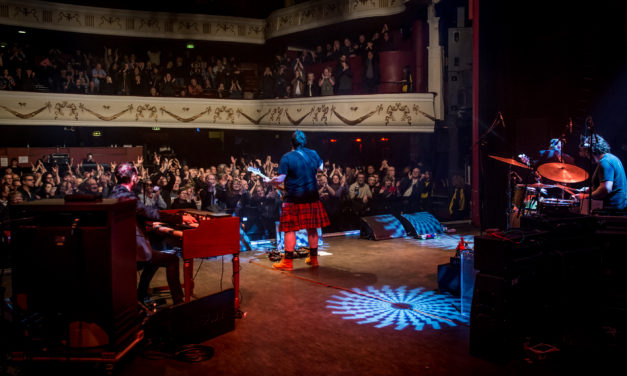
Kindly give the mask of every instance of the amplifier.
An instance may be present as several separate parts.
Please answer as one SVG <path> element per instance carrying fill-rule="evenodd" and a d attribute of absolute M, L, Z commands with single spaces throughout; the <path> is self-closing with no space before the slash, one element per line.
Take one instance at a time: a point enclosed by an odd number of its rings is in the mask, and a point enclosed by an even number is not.
<path fill-rule="evenodd" d="M 505 277 L 515 277 L 522 271 L 526 269 L 534 270 L 538 269 L 545 251 L 545 245 L 547 234 L 545 231 L 518 231 L 507 233 L 497 233 L 484 235 L 475 237 L 474 247 L 475 259 L 475 269 L 484 274 Z"/>

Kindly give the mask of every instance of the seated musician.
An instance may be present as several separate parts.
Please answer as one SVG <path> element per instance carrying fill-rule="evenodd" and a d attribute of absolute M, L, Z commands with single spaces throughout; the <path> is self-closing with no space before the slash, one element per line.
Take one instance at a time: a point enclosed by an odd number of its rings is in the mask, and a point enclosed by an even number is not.
<path fill-rule="evenodd" d="M 589 187 L 585 187 L 584 192 L 575 195 L 581 200 L 590 196 L 594 199 L 603 200 L 604 209 L 612 209 L 623 210 L 627 208 L 627 181 L 624 168 L 620 160 L 614 155 L 610 153 L 610 145 L 601 136 L 595 135 L 591 140 L 590 136 L 585 139 L 584 144 L 580 146 L 580 152 L 588 158 L 590 153 L 597 165 L 592 181 L 596 179 L 601 183 L 589 193 L 590 191 Z"/>
<path fill-rule="evenodd" d="M 539 154 L 540 156 L 539 160 L 535 162 L 536 166 L 546 163 L 564 163 L 574 165 L 574 158 L 567 154 L 562 151 L 562 140 L 555 138 L 550 140 L 550 144 L 548 150 L 540 150 Z"/>
<path fill-rule="evenodd" d="M 138 298 L 141 302 L 147 297 L 147 293 L 150 282 L 159 267 L 166 267 L 166 276 L 174 304 L 182 303 L 183 299 L 183 291 L 180 283 L 179 270 L 179 259 L 177 255 L 162 252 L 154 251 L 140 229 L 145 227 L 144 222 L 148 219 L 157 221 L 162 219 L 164 213 L 160 213 L 158 209 L 154 207 L 147 207 L 139 200 L 133 191 L 139 180 L 137 169 L 130 161 L 117 166 L 115 173 L 117 184 L 112 191 L 111 198 L 122 198 L 137 199 L 137 205 L 136 211 L 138 224 L 136 229 L 137 241 L 137 258 L 138 266 L 143 267 L 138 287 Z M 177 219 L 172 219 L 181 223 L 181 218 L 177 216 Z"/>

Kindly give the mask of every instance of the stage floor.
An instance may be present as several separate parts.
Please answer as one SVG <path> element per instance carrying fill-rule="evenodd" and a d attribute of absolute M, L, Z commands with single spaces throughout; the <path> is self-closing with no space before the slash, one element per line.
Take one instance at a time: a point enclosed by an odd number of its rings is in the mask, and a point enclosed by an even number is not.
<path fill-rule="evenodd" d="M 356 236 L 325 238 L 324 255 L 320 257 L 320 268 L 309 268 L 302 259 L 294 260 L 294 272 L 275 271 L 263 251 L 241 252 L 241 308 L 246 317 L 235 320 L 235 330 L 202 343 L 214 348 L 215 354 L 211 359 L 196 363 L 187 363 L 172 359 L 148 359 L 137 349 L 116 365 L 116 375 L 406 375 L 501 375 L 554 374 L 550 368 L 527 363 L 522 359 L 500 364 L 469 356 L 469 324 L 459 313 L 460 298 L 438 293 L 437 265 L 449 262 L 461 235 L 471 242 L 477 230 L 458 227 L 458 233 L 425 240 L 405 238 L 376 241 L 360 239 Z M 230 256 L 195 262 L 195 295 L 201 297 L 232 287 Z M 166 285 L 165 274 L 160 270 L 153 281 L 153 285 Z"/>

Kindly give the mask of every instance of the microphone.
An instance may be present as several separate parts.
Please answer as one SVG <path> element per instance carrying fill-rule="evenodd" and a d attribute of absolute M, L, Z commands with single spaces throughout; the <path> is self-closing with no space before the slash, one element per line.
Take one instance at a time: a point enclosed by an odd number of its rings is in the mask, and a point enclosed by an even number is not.
<path fill-rule="evenodd" d="M 506 126 L 504 122 L 504 120 L 501 112 L 500 111 L 498 112 L 499 118 L 502 124 L 504 129 Z"/>

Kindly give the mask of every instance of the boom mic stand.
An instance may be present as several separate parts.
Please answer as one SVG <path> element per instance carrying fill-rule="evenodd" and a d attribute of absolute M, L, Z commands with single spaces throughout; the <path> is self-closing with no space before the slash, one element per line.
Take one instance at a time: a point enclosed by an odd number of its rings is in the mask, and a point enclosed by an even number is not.
<path fill-rule="evenodd" d="M 484 201 L 485 193 L 484 185 L 486 165 L 485 167 L 484 149 L 487 145 L 487 136 L 493 132 L 496 126 L 502 118 L 501 112 L 499 111 L 488 129 L 481 135 L 471 149 L 478 145 L 479 149 L 480 174 L 480 182 L 479 186 L 480 194 L 480 221 L 481 233 L 483 233 L 485 222 L 485 199 Z M 509 229 L 509 216 L 510 208 L 506 209 L 507 221 L 508 231 Z M 509 183 L 511 170 L 511 165 L 508 170 L 508 187 Z M 510 201 L 509 206 L 511 206 L 511 190 L 510 188 L 509 197 Z"/>
<path fill-rule="evenodd" d="M 588 166 L 588 187 L 587 208 L 587 212 L 589 216 L 591 213 L 592 191 L 593 191 L 592 183 L 593 177 L 592 165 L 593 167 L 593 160 L 592 147 L 596 142 L 596 137 L 594 123 L 591 116 L 586 117 L 585 132 L 590 135 L 590 141 L 588 144 L 588 159 L 589 157 Z"/>

